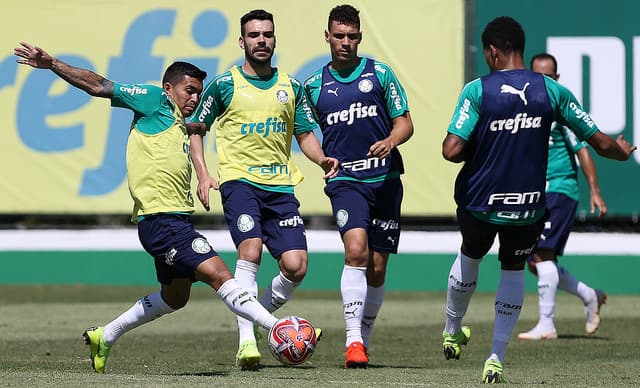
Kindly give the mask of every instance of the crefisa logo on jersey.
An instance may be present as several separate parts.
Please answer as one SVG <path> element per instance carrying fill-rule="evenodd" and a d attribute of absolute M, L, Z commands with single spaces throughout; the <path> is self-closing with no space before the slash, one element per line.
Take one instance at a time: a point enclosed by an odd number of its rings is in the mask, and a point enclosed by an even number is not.
<path fill-rule="evenodd" d="M 254 225 L 254 222 L 253 217 L 247 214 L 243 214 L 238 217 L 237 222 L 237 227 L 242 233 L 247 232 L 253 229 Z"/>
<path fill-rule="evenodd" d="M 289 97 L 288 93 L 284 90 L 281 89 L 276 92 L 276 97 L 279 102 L 283 104 L 285 104 L 289 101 Z"/>
<path fill-rule="evenodd" d="M 363 93 L 369 93 L 373 88 L 373 83 L 371 80 L 367 79 L 363 79 L 359 81 L 358 85 L 358 89 Z"/>

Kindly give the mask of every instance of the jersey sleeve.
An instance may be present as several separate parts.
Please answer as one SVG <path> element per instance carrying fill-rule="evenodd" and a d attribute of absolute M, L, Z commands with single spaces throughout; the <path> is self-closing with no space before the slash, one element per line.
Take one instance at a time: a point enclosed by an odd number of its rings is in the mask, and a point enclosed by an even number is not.
<path fill-rule="evenodd" d="M 390 67 L 386 64 L 379 62 L 375 62 L 374 67 L 376 71 L 376 74 L 385 93 L 385 98 L 388 112 L 389 112 L 391 119 L 401 116 L 409 110 L 407 98 L 404 88 Z"/>
<path fill-rule="evenodd" d="M 126 84 L 114 83 L 114 93 L 111 99 L 111 105 L 114 107 L 124 108 L 132 110 L 142 116 L 151 116 L 157 109 L 160 95 L 163 93 L 163 89 L 155 85 L 141 84 Z"/>
<path fill-rule="evenodd" d="M 482 98 L 482 84 L 479 78 L 466 84 L 461 92 L 454 112 L 448 127 L 447 132 L 458 136 L 466 141 L 468 141 L 476 126 L 479 120 Z"/>
<path fill-rule="evenodd" d="M 295 107 L 294 130 L 294 134 L 298 135 L 307 132 L 313 131 L 317 128 L 317 124 L 315 120 L 304 89 L 301 83 L 296 79 L 289 76 L 295 96 Z"/>
<path fill-rule="evenodd" d="M 587 140 L 596 133 L 599 129 L 591 117 L 582 107 L 573 94 L 567 88 L 550 78 L 545 76 L 545 83 L 555 115 L 555 120 L 571 129 L 580 140 Z"/>
<path fill-rule="evenodd" d="M 571 130 L 564 126 L 561 127 L 561 132 L 566 142 L 569 146 L 571 150 L 574 154 L 577 153 L 581 149 L 585 148 L 587 145 L 587 143 L 583 141 L 580 141 L 577 137 Z"/>
<path fill-rule="evenodd" d="M 233 95 L 233 79 L 230 72 L 225 72 L 215 78 L 207 84 L 202 93 L 200 102 L 194 113 L 189 117 L 188 122 L 195 122 L 204 123 L 209 130 L 215 120 L 228 106 Z"/>

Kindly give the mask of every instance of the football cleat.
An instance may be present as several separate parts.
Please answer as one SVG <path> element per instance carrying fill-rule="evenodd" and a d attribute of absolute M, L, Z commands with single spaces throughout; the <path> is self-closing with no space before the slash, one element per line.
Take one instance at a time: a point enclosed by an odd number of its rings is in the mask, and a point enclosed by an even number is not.
<path fill-rule="evenodd" d="M 467 326 L 462 326 L 461 331 L 453 335 L 445 332 L 442 333 L 443 339 L 443 348 L 445 357 L 447 360 L 452 359 L 459 359 L 461 352 L 461 345 L 466 345 L 470 339 L 471 335 L 471 329 Z"/>
<path fill-rule="evenodd" d="M 585 325 L 585 330 L 587 334 L 591 335 L 595 333 L 598 329 L 600 324 L 601 319 L 599 314 L 601 306 L 606 303 L 608 297 L 603 291 L 599 289 L 595 291 L 596 296 L 593 301 L 585 305 L 586 316 L 587 318 Z"/>
<path fill-rule="evenodd" d="M 523 332 L 518 334 L 517 338 L 523 340 L 549 340 L 558 338 L 556 330 L 554 327 L 546 328 L 539 324 L 538 324 L 527 332 Z"/>
<path fill-rule="evenodd" d="M 87 329 L 83 333 L 83 337 L 85 344 L 90 346 L 90 357 L 93 369 L 98 373 L 105 373 L 106 364 L 111 348 L 112 347 L 105 344 L 104 339 L 104 327 L 92 327 Z"/>
<path fill-rule="evenodd" d="M 315 329 L 316 341 L 318 341 L 321 339 L 323 332 L 322 334 L 322 329 L 316 327 Z"/>
<path fill-rule="evenodd" d="M 491 384 L 496 384 L 505 382 L 503 378 L 503 366 L 501 362 L 493 359 L 490 359 L 485 361 L 482 377 L 482 383 Z"/>
<path fill-rule="evenodd" d="M 242 343 L 239 347 L 238 351 L 236 355 L 236 365 L 242 370 L 254 370 L 258 368 L 261 360 L 261 355 L 259 351 L 255 340 L 247 340 Z"/>
<path fill-rule="evenodd" d="M 345 354 L 345 368 L 367 368 L 368 366 L 369 359 L 367 354 L 367 350 L 361 342 L 352 342 L 347 348 Z"/>

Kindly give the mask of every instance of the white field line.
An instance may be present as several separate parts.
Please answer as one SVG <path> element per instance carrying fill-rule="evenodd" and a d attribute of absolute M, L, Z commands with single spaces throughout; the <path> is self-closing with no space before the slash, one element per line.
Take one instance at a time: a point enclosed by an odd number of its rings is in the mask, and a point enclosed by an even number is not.
<path fill-rule="evenodd" d="M 57 230 L 0 230 L 0 251 L 27 251 L 60 250 L 76 251 L 81 250 L 115 251 L 124 250 L 142 250 L 135 227 L 116 229 Z M 565 254 L 586 255 L 590 254 L 617 255 L 640 255 L 640 235 L 623 233 L 572 233 L 565 249 Z M 462 241 L 458 232 L 428 232 L 404 231 L 400 237 L 399 253 L 456 253 Z M 343 248 L 337 231 L 307 230 L 307 239 L 310 252 L 342 252 Z M 222 252 L 236 250 L 228 232 L 223 230 L 201 230 L 200 232 L 206 237 L 215 249 Z M 497 252 L 496 243 L 491 250 L 492 254 Z"/>

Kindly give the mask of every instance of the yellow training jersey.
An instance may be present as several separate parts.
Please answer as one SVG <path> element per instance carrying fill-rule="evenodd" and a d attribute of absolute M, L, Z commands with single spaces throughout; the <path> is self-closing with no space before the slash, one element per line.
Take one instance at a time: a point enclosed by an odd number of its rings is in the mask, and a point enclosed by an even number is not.
<path fill-rule="evenodd" d="M 126 162 L 128 173 L 129 189 L 134 202 L 132 220 L 135 224 L 138 217 L 158 213 L 191 213 L 195 211 L 193 197 L 190 192 L 191 174 L 191 166 L 189 140 L 183 116 L 179 109 L 168 101 L 162 104 L 173 111 L 165 111 L 164 118 L 174 121 L 165 127 L 152 131 L 138 127 L 145 123 L 134 121 L 128 140 L 126 156 Z"/>
<path fill-rule="evenodd" d="M 230 180 L 245 179 L 255 183 L 273 185 L 296 185 L 304 178 L 291 159 L 291 144 L 294 130 L 295 98 L 294 90 L 286 73 L 279 72 L 277 81 L 271 88 L 263 90 L 251 85 L 234 66 L 230 71 L 233 78 L 234 89 L 232 99 L 228 107 L 219 117 L 216 129 L 216 143 L 219 160 L 219 168 L 218 175 L 220 184 Z"/>

